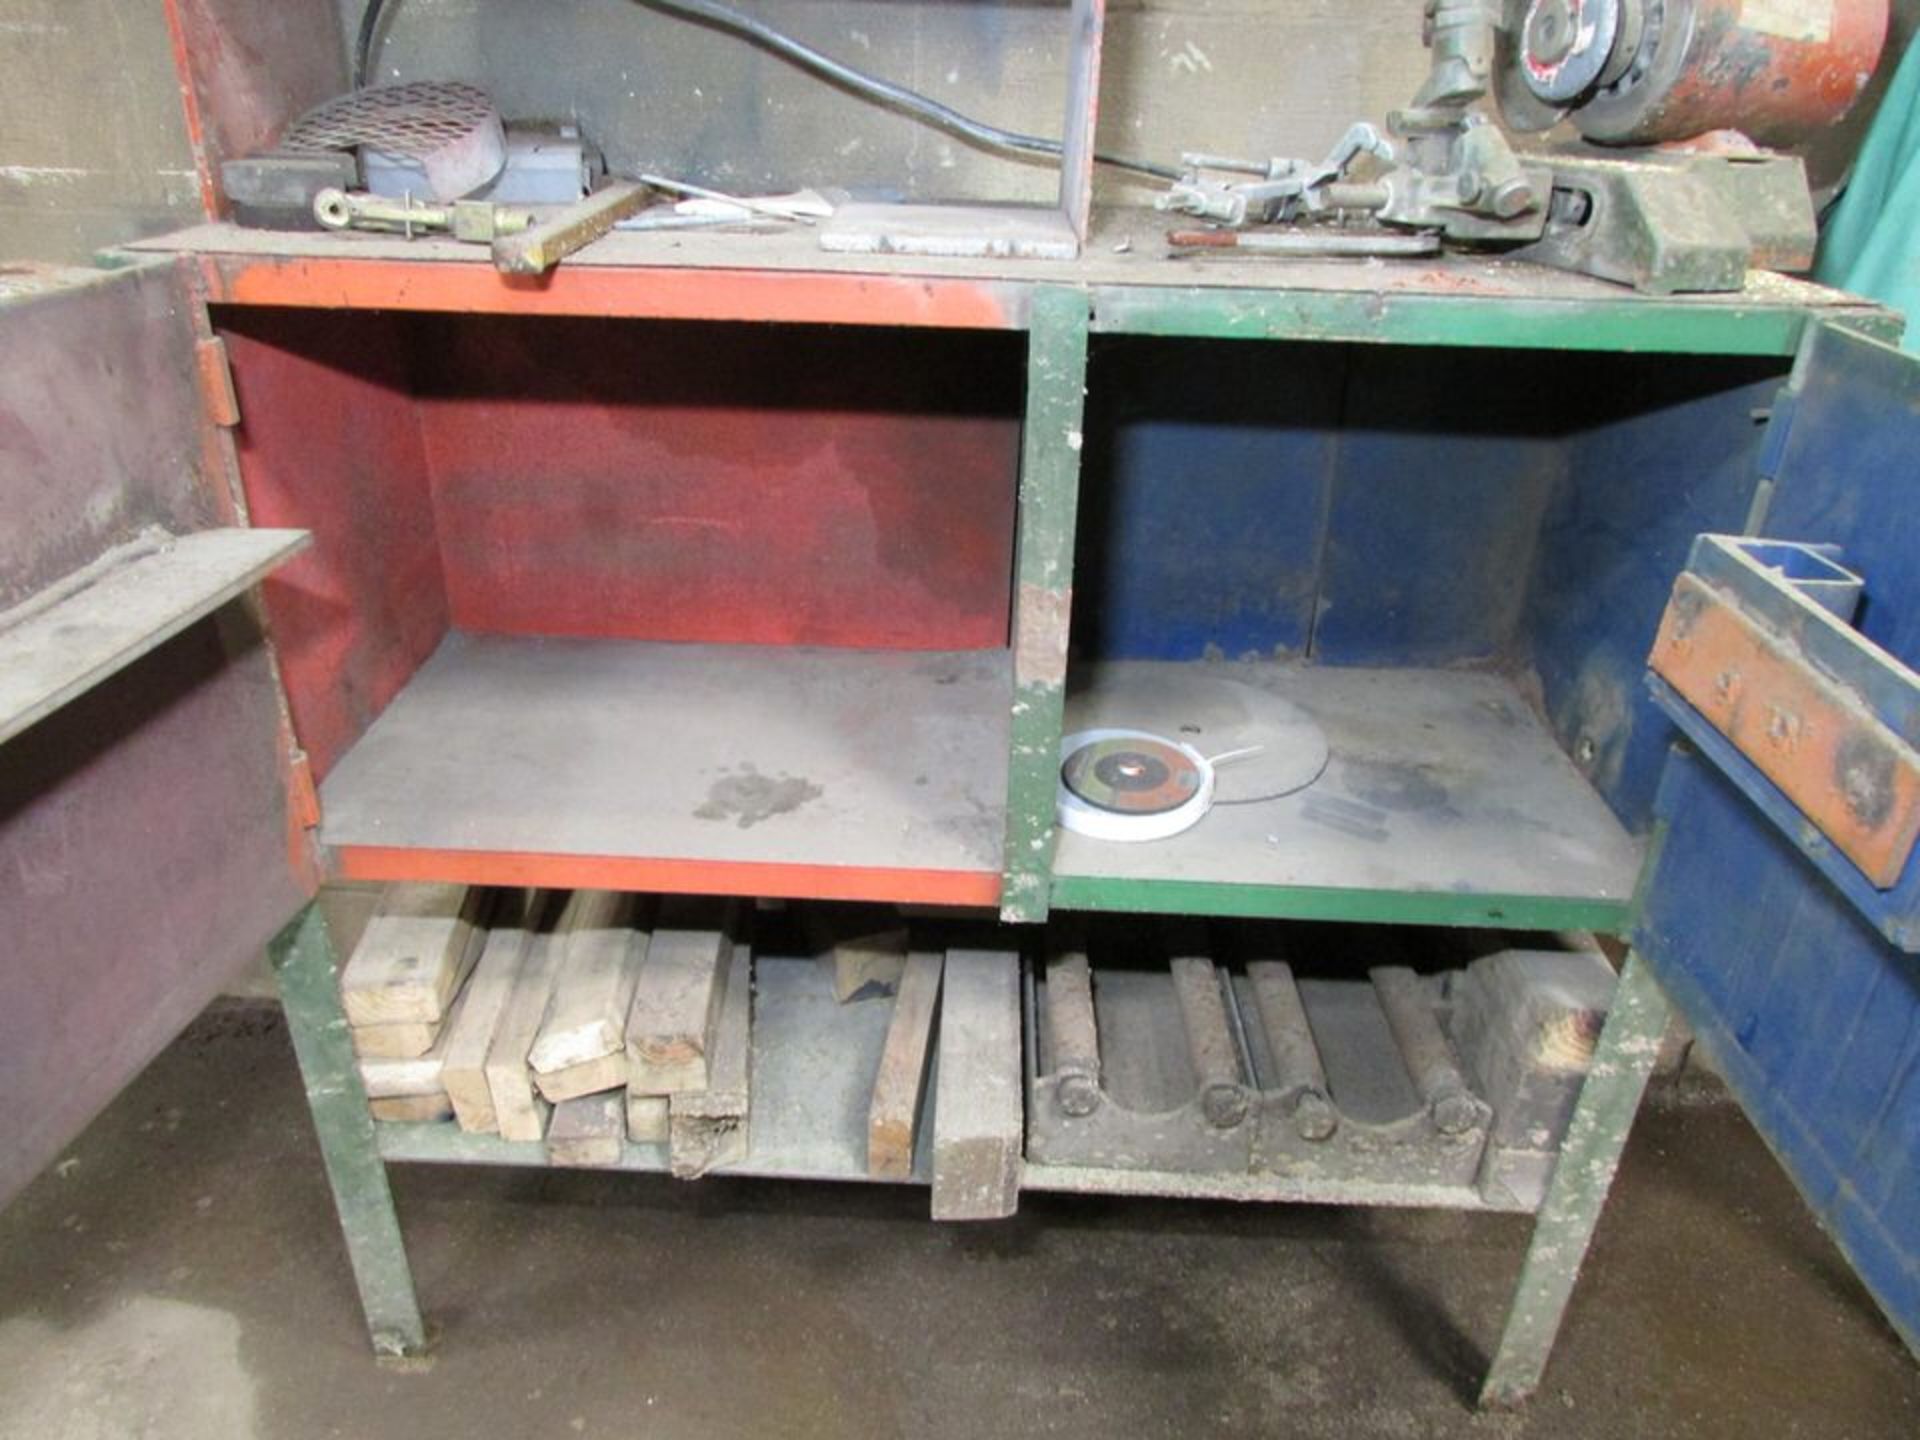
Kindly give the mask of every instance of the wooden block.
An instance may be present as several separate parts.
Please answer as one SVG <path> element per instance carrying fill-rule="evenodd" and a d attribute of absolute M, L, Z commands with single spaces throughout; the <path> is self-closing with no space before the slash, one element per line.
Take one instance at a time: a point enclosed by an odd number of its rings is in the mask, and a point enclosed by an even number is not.
<path fill-rule="evenodd" d="M 844 1004 L 863 992 L 885 993 L 897 990 L 908 960 L 908 933 L 904 926 L 838 939 L 821 958 L 832 970 L 836 1000 Z"/>
<path fill-rule="evenodd" d="M 726 973 L 720 1011 L 714 1030 L 707 1086 L 704 1090 L 679 1092 L 671 1096 L 671 1109 L 674 1117 L 746 1119 L 750 1109 L 751 1058 L 752 970 L 751 947 L 742 941 L 734 944 Z"/>
<path fill-rule="evenodd" d="M 911 1175 L 917 1122 L 921 1110 L 934 1019 L 940 991 L 943 956 L 935 952 L 918 952 L 908 959 L 899 987 L 870 1102 L 868 1122 L 868 1173 L 876 1179 L 905 1180 Z"/>
<path fill-rule="evenodd" d="M 357 1062 L 363 1086 L 370 1099 L 413 1097 L 446 1093 L 443 1081 L 444 1051 L 440 1044 L 426 1055 L 412 1058 L 362 1058 Z"/>
<path fill-rule="evenodd" d="M 939 1031 L 933 1143 L 932 1215 L 935 1220 L 1001 1219 L 1017 1210 L 1023 1139 L 1019 962 L 1013 953 L 954 950 L 946 955 Z"/>
<path fill-rule="evenodd" d="M 630 1141 L 637 1144 L 667 1144 L 670 1136 L 670 1097 L 639 1094 L 628 1090 L 626 1096 L 627 1136 Z"/>
<path fill-rule="evenodd" d="M 433 1094 L 387 1097 L 369 1100 L 369 1107 L 375 1121 L 383 1123 L 437 1123 L 452 1119 L 453 1111 L 451 1102 L 444 1090 Z"/>
<path fill-rule="evenodd" d="M 669 1139 L 669 1171 L 678 1179 L 697 1179 L 713 1170 L 743 1162 L 747 1158 L 749 1139 L 747 1118 L 709 1118 L 674 1116 L 671 1121 Z"/>
<path fill-rule="evenodd" d="M 644 933 L 634 928 L 639 897 L 616 892 L 576 891 L 569 900 L 555 935 L 562 954 L 549 1009 L 527 1059 L 534 1070 L 544 1076 L 622 1053 L 625 1023 L 646 942 Z M 589 1093 L 574 1087 L 561 1086 L 571 1095 Z M 624 1074 L 611 1083 L 624 1083 Z"/>
<path fill-rule="evenodd" d="M 437 1044 L 443 1027 L 439 1022 L 408 1022 L 402 1023 L 350 1027 L 350 1036 L 357 1057 L 376 1059 L 407 1059 L 425 1055 Z"/>
<path fill-rule="evenodd" d="M 669 1169 L 678 1178 L 697 1178 L 714 1169 L 746 1160 L 749 1144 L 751 1053 L 752 970 L 750 946 L 736 943 L 726 972 L 724 997 L 713 1035 L 707 1090 L 675 1093 L 671 1098 Z"/>
<path fill-rule="evenodd" d="M 724 992 L 726 962 L 732 952 L 730 903 L 699 898 L 665 901 L 640 973 L 626 1025 L 629 1088 L 648 1094 L 671 1094 L 707 1088 L 709 1047 Z"/>
<path fill-rule="evenodd" d="M 362 1026 L 439 1022 L 477 956 L 484 937 L 484 911 L 490 897 L 485 890 L 457 885 L 405 885 L 389 885 L 344 969 L 341 982 L 344 1007 L 351 1025 Z"/>
<path fill-rule="evenodd" d="M 613 1053 L 545 1073 L 535 1072 L 535 1082 L 544 1098 L 555 1104 L 582 1096 L 625 1087 L 628 1073 L 627 1057 L 623 1049 Z"/>
<path fill-rule="evenodd" d="M 815 902 L 806 904 L 800 912 L 804 934 L 815 959 L 832 975 L 836 999 L 843 1004 L 862 992 L 891 993 L 897 985 L 908 953 L 908 933 L 905 925 L 898 924 L 890 907 Z"/>
<path fill-rule="evenodd" d="M 518 976 L 499 1021 L 484 1067 L 499 1134 L 507 1140 L 536 1141 L 544 1136 L 549 1105 L 535 1090 L 527 1057 L 547 1010 L 560 957 L 551 908 L 532 920 L 530 937 Z"/>
<path fill-rule="evenodd" d="M 536 895 L 508 897 L 494 917 L 484 948 L 450 1021 L 443 1051 L 442 1079 L 461 1129 L 473 1133 L 497 1133 L 498 1124 L 485 1068 L 487 1057 L 519 976 L 530 943 L 532 920 L 547 903 L 546 896 Z"/>
<path fill-rule="evenodd" d="M 625 1141 L 626 1123 L 624 1100 L 618 1092 L 604 1092 L 570 1099 L 554 1107 L 546 1138 L 547 1157 L 553 1165 L 599 1167 L 615 1165 L 620 1160 Z"/>

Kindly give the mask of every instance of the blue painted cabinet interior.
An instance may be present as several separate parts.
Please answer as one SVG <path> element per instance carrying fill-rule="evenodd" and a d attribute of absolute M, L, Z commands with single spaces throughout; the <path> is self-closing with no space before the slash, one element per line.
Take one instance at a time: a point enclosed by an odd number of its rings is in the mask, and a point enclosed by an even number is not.
<path fill-rule="evenodd" d="M 1286 660 L 1329 666 L 1473 668 L 1511 675 L 1538 700 L 1560 743 L 1630 830 L 1645 833 L 1672 727 L 1648 699 L 1641 679 L 1669 587 L 1699 532 L 1739 532 L 1757 504 L 1765 414 L 1788 368 L 1777 359 L 1188 340 L 1097 336 L 1091 366 L 1073 613 L 1075 660 Z"/>
<path fill-rule="evenodd" d="M 1668 834 L 1647 888 L 1636 943 L 1808 1200 L 1909 1345 L 1920 1352 L 1920 1009 L 1920 957 L 1887 939 L 1886 901 L 1856 872 L 1828 878 L 1809 857 L 1810 850 L 1832 861 L 1757 769 L 1723 745 L 1672 754 L 1657 800 Z M 1832 329 L 1812 336 L 1776 409 L 1761 462 L 1772 483 L 1755 528 L 1772 539 L 1839 544 L 1844 562 L 1866 580 L 1858 629 L 1907 667 L 1920 660 L 1920 362 L 1884 346 Z M 1920 859 L 1909 859 L 1906 877 L 1884 894 L 1897 896 L 1912 883 Z"/>

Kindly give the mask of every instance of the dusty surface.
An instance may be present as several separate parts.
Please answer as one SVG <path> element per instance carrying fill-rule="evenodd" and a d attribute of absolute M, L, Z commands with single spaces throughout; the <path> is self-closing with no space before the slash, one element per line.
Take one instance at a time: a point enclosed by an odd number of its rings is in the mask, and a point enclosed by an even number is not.
<path fill-rule="evenodd" d="M 1521 1416 L 1474 1416 L 1464 1399 L 1492 1341 L 1526 1233 L 1524 1221 L 1491 1217 L 1026 1197 L 1017 1220 L 975 1228 L 930 1226 L 924 1189 L 407 1168 L 394 1172 L 418 1282 L 441 1341 L 435 1361 L 416 1373 L 382 1369 L 370 1361 L 284 1032 L 271 1009 L 232 1005 L 200 1021 L 0 1221 L 0 1437 L 406 1437 L 985 1436 L 1911 1436 L 1920 1432 L 1920 1370 L 1888 1331 L 1736 1111 L 1671 1097 L 1644 1117 L 1542 1396 Z"/>

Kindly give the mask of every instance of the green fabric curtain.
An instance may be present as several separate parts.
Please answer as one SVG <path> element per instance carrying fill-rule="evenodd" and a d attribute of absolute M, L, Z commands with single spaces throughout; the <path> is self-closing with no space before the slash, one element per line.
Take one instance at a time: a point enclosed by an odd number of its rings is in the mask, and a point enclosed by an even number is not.
<path fill-rule="evenodd" d="M 1847 189 L 1831 217 L 1820 244 L 1814 276 L 1823 283 L 1880 301 L 1902 312 L 1909 319 L 1902 347 L 1920 355 L 1920 36 L 1910 44 L 1870 128 Z"/>

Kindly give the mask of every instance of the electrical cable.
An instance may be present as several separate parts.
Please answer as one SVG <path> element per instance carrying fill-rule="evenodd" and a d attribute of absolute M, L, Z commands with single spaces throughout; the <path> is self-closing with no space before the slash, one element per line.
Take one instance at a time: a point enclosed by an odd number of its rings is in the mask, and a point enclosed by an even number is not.
<path fill-rule="evenodd" d="M 745 15 L 713 0 L 637 0 L 642 4 L 720 28 L 764 47 L 804 69 L 884 105 L 912 114 L 935 126 L 991 149 L 1056 158 L 1064 154 L 1061 141 L 1006 130 L 969 117 L 923 94 L 852 67 L 797 40 L 757 18 Z M 1180 172 L 1171 166 L 1095 152 L 1098 163 L 1167 180 L 1178 179 Z"/>
<path fill-rule="evenodd" d="M 821 52 L 770 25 L 713 0 L 637 0 L 640 4 L 725 31 L 771 51 L 802 69 L 875 102 L 910 115 L 988 149 L 1058 160 L 1064 152 L 1060 141 L 1003 129 L 970 117 L 926 95 L 858 69 Z M 388 7 L 387 0 L 368 0 L 357 39 L 354 78 L 357 87 L 366 83 L 381 17 Z M 1107 166 L 1165 180 L 1178 180 L 1180 172 L 1171 166 L 1098 152 L 1093 159 Z"/>
<path fill-rule="evenodd" d="M 366 87 L 380 21 L 387 7 L 387 0 L 367 0 L 356 39 L 352 79 L 354 90 L 362 89 Z"/>

